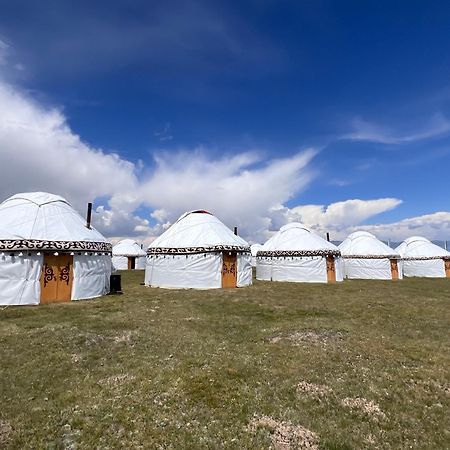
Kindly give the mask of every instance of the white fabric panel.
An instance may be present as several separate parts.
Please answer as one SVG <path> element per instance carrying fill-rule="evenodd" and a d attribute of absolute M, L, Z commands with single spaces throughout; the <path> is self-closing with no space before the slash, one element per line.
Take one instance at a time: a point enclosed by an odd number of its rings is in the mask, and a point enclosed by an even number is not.
<path fill-rule="evenodd" d="M 113 270 L 115 271 L 118 270 L 127 270 L 128 268 L 128 257 L 124 256 L 113 256 L 112 259 Z"/>
<path fill-rule="evenodd" d="M 391 280 L 392 278 L 390 260 L 386 258 L 378 259 L 360 259 L 353 258 L 349 259 L 344 259 L 344 267 L 345 277 L 351 279 L 370 279 Z M 399 275 L 400 277 L 401 268 L 399 265 Z"/>
<path fill-rule="evenodd" d="M 43 262 L 43 255 L 34 254 L 22 256 L 11 256 L 6 253 L 0 256 L 0 305 L 35 305 L 40 303 L 40 278 Z"/>
<path fill-rule="evenodd" d="M 113 256 L 112 259 L 113 271 L 120 270 L 128 270 L 128 257 L 126 256 Z M 135 269 L 138 270 L 144 270 L 146 266 L 146 258 L 145 256 L 141 256 L 139 257 L 135 257 Z"/>
<path fill-rule="evenodd" d="M 252 267 L 251 263 L 252 259 L 251 255 L 243 253 L 237 255 L 237 287 L 242 287 L 247 286 L 252 284 Z"/>
<path fill-rule="evenodd" d="M 264 280 L 300 282 L 327 282 L 326 258 L 316 256 L 314 257 L 300 257 L 272 258 L 264 258 L 259 257 L 257 260 L 257 280 Z M 338 265 L 341 264 L 337 260 L 336 269 L 336 281 L 342 281 L 342 271 Z"/>
<path fill-rule="evenodd" d="M 427 239 L 423 237 L 418 236 L 414 236 L 407 239 L 399 245 L 395 250 L 400 253 L 403 258 L 426 257 L 450 257 L 450 252 L 435 244 L 434 244 Z"/>
<path fill-rule="evenodd" d="M 147 257 L 147 262 L 145 274 L 145 284 L 149 286 L 171 288 L 195 288 L 200 289 L 221 288 L 222 266 L 222 254 L 206 253 L 208 254 L 183 255 L 172 255 Z"/>
<path fill-rule="evenodd" d="M 72 290 L 72 300 L 76 300 L 92 298 L 104 295 L 108 293 L 110 289 L 110 278 L 112 267 L 111 257 L 108 255 L 83 255 L 79 255 L 75 254 L 73 267 L 74 275 Z"/>
<path fill-rule="evenodd" d="M 343 260 L 341 257 L 337 257 L 336 259 L 335 257 L 335 265 L 336 281 L 341 282 L 339 281 L 343 281 L 344 277 L 344 265 Z"/>
<path fill-rule="evenodd" d="M 137 242 L 131 239 L 125 239 L 120 241 L 115 245 L 113 247 L 112 252 L 113 256 L 146 256 L 146 253 Z"/>
<path fill-rule="evenodd" d="M 366 255 L 389 256 L 397 254 L 399 256 L 398 252 L 394 250 L 379 240 L 371 233 L 364 231 L 356 231 L 348 236 L 339 246 L 342 256 L 349 255 L 362 256 Z"/>
<path fill-rule="evenodd" d="M 252 267 L 256 267 L 256 256 L 252 256 L 251 259 L 251 263 Z"/>
<path fill-rule="evenodd" d="M 435 259 L 431 260 L 403 260 L 403 275 L 409 277 L 435 277 L 437 278 L 446 277 L 445 268 L 443 259 Z"/>

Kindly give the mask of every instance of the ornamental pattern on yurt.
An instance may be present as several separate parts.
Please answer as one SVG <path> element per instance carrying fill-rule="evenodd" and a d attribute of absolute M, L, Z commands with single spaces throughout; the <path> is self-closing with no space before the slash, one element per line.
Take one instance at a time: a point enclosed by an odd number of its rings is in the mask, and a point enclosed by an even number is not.
<path fill-rule="evenodd" d="M 40 250 L 44 251 L 47 250 L 54 251 L 52 250 L 65 251 L 82 251 L 99 252 L 112 253 L 112 244 L 105 242 L 77 241 L 62 241 L 40 240 L 26 240 L 0 240 L 0 251 Z"/>
<path fill-rule="evenodd" d="M 298 250 L 288 251 L 284 250 L 264 251 L 257 251 L 257 257 L 293 257 L 322 256 L 324 257 L 329 256 L 333 256 L 337 257 L 341 256 L 341 252 L 337 250 L 329 249 L 325 249 L 321 250 Z"/>
<path fill-rule="evenodd" d="M 416 256 L 414 257 L 403 257 L 402 260 L 407 261 L 426 260 L 441 260 L 439 259 L 446 260 L 450 260 L 450 257 L 448 256 Z"/>
<path fill-rule="evenodd" d="M 393 254 L 389 255 L 342 255 L 343 260 L 344 259 L 399 259 L 397 260 L 402 259 L 398 254 Z"/>
<path fill-rule="evenodd" d="M 216 252 L 229 251 L 233 251 L 241 253 L 250 253 L 250 247 L 246 246 L 222 245 L 215 245 L 217 246 L 203 247 L 187 247 L 173 248 L 153 247 L 149 247 L 147 251 L 147 255 L 170 254 L 194 254 Z"/>

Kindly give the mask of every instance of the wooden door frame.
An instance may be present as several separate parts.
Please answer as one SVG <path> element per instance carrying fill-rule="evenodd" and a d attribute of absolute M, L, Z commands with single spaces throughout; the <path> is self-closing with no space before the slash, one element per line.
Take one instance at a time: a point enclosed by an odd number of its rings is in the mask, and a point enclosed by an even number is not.
<path fill-rule="evenodd" d="M 390 263 L 391 279 L 395 281 L 395 280 L 399 280 L 400 277 L 399 272 L 399 267 L 398 260 L 396 259 L 389 259 Z M 394 272 L 393 268 L 395 265 L 395 272 L 396 276 L 394 276 Z"/>
<path fill-rule="evenodd" d="M 231 251 L 223 251 L 222 254 L 222 258 L 221 281 L 221 287 L 224 288 L 236 288 L 237 286 L 237 271 L 238 273 L 237 266 L 238 256 L 237 252 Z M 230 273 L 234 274 L 234 285 L 232 286 L 224 286 L 224 275 L 227 273 L 224 271 L 228 270 L 226 266 L 225 256 L 229 257 L 230 258 L 234 258 L 234 264 L 233 262 L 229 272 Z"/>
<path fill-rule="evenodd" d="M 64 253 L 57 255 L 48 252 L 43 254 L 43 260 L 40 278 L 40 303 L 45 304 L 71 301 L 73 284 L 73 271 L 74 256 L 67 253 Z M 57 298 L 44 298 L 45 296 L 44 292 L 47 282 L 55 282 L 54 287 L 56 291 L 54 296 Z M 66 265 L 62 265 L 62 258 L 68 261 Z M 63 284 L 66 283 L 67 287 L 65 290 Z M 63 295 L 59 293 L 65 291 Z M 60 258 L 59 263 L 58 265 L 58 258 Z"/>
<path fill-rule="evenodd" d="M 329 255 L 325 257 L 326 267 L 327 279 L 327 283 L 336 283 L 336 262 L 334 256 Z M 328 270 L 331 265 L 333 266 L 333 270 Z"/>

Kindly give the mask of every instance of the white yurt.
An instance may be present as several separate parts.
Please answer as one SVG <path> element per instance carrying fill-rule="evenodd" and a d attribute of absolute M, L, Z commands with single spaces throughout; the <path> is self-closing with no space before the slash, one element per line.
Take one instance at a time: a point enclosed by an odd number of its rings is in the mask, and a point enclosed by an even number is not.
<path fill-rule="evenodd" d="M 407 239 L 400 244 L 396 249 L 403 259 L 403 275 L 409 277 L 450 277 L 450 252 L 434 244 L 424 237 L 415 236 Z"/>
<path fill-rule="evenodd" d="M 131 239 L 123 239 L 113 246 L 112 251 L 112 258 L 113 268 L 116 270 L 143 270 L 146 266 L 146 253 L 137 242 Z"/>
<path fill-rule="evenodd" d="M 394 280 L 402 278 L 402 271 L 400 255 L 394 250 L 379 240 L 372 234 L 366 231 L 358 231 L 349 235 L 338 247 L 341 252 L 343 268 L 344 278 L 355 279 L 367 279 Z"/>
<path fill-rule="evenodd" d="M 256 277 L 258 280 L 304 282 L 334 282 L 343 280 L 339 248 L 316 234 L 303 224 L 299 223 L 290 223 L 282 228 L 269 239 L 257 253 Z"/>
<path fill-rule="evenodd" d="M 147 252 L 147 262 L 145 274 L 145 284 L 153 287 L 176 288 L 196 288 L 200 289 L 242 287 L 252 284 L 251 254 L 249 246 L 246 241 L 236 235 L 217 218 L 207 211 L 200 210 L 185 213 L 165 232 L 149 245 Z"/>
<path fill-rule="evenodd" d="M 16 194 L 0 204 L 0 305 L 31 305 L 91 298 L 100 296 L 109 292 L 111 268 L 111 246 L 101 234 L 92 227 L 88 228 L 86 222 L 65 199 L 59 196 L 42 192 Z"/>
<path fill-rule="evenodd" d="M 257 243 L 250 246 L 251 254 L 251 261 L 252 267 L 256 267 L 256 256 L 258 251 L 262 249 L 263 245 Z"/>

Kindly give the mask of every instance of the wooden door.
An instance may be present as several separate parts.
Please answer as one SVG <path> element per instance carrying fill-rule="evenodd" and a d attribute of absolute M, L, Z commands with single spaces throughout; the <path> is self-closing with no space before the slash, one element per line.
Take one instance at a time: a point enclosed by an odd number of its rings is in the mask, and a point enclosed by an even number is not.
<path fill-rule="evenodd" d="M 398 264 L 397 260 L 393 259 L 391 259 L 390 262 L 391 272 L 392 280 L 398 280 L 399 278 L 398 268 Z"/>
<path fill-rule="evenodd" d="M 333 256 L 328 256 L 326 257 L 327 277 L 327 282 L 332 283 L 336 282 L 336 281 L 335 261 Z"/>
<path fill-rule="evenodd" d="M 135 257 L 128 257 L 128 270 L 134 270 L 135 268 Z"/>
<path fill-rule="evenodd" d="M 73 256 L 65 254 L 56 256 L 51 254 L 45 254 L 43 267 L 40 280 L 41 290 L 41 303 L 65 302 L 71 300 L 71 296 L 73 277 Z"/>
<path fill-rule="evenodd" d="M 450 259 L 445 259 L 444 261 L 446 277 L 449 278 L 450 278 Z"/>
<path fill-rule="evenodd" d="M 222 288 L 237 288 L 237 254 L 230 252 L 224 252 L 223 255 L 222 280 Z"/>

